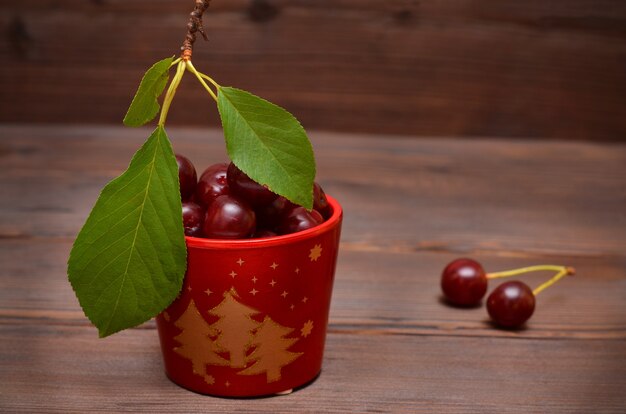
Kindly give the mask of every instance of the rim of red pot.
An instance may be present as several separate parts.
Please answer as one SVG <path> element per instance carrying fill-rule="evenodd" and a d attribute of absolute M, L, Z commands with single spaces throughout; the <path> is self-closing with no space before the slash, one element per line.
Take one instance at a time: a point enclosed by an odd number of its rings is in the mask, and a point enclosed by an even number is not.
<path fill-rule="evenodd" d="M 310 238 L 334 228 L 340 220 L 343 214 L 341 205 L 332 197 L 327 195 L 327 199 L 333 215 L 323 223 L 313 228 L 295 233 L 270 237 L 245 239 L 214 239 L 185 236 L 186 242 L 188 247 L 209 249 L 239 249 L 244 248 L 265 247 L 290 244 L 290 243 Z"/>

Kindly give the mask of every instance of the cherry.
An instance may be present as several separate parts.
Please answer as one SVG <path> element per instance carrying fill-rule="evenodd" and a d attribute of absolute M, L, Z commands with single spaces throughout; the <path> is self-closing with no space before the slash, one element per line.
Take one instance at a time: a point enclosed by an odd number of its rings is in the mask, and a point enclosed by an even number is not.
<path fill-rule="evenodd" d="M 227 171 L 228 165 L 225 163 L 219 163 L 210 166 L 203 172 L 197 184 L 194 196 L 196 201 L 200 204 L 207 206 L 211 204 L 218 196 L 229 194 L 229 188 L 227 180 Z"/>
<path fill-rule="evenodd" d="M 324 218 L 320 212 L 314 209 L 314 210 L 309 211 L 309 212 L 314 219 L 317 223 L 317 224 L 321 224 L 324 222 Z"/>
<path fill-rule="evenodd" d="M 206 212 L 203 228 L 205 236 L 209 238 L 228 239 L 233 239 L 248 238 L 254 233 L 256 225 L 256 219 L 255 214 L 251 207 L 241 200 L 231 195 L 220 195 L 211 203 Z"/>
<path fill-rule="evenodd" d="M 516 328 L 522 326 L 533 314 L 535 307 L 535 295 L 528 285 L 519 281 L 508 281 L 498 286 L 489 296 L 487 300 L 487 309 L 490 316 L 498 325 L 507 328 Z"/>
<path fill-rule="evenodd" d="M 271 228 L 275 228 L 286 214 L 292 209 L 296 207 L 292 202 L 281 196 L 275 198 L 272 202 L 256 208 L 255 211 L 257 216 L 257 220 L 260 227 Z"/>
<path fill-rule="evenodd" d="M 238 168 L 232 161 L 228 167 L 227 176 L 228 183 L 232 192 L 247 202 L 254 207 L 259 207 L 271 203 L 274 199 L 278 197 L 276 193 L 271 192 L 268 188 L 255 182 L 251 178 Z"/>
<path fill-rule="evenodd" d="M 204 219 L 205 212 L 202 207 L 197 204 L 193 202 L 187 201 L 182 202 L 182 213 L 184 229 L 185 235 L 189 236 L 198 237 L 202 237 L 202 230 Z"/>
<path fill-rule="evenodd" d="M 330 209 L 328 201 L 324 192 L 321 186 L 315 181 L 313 189 L 313 193 L 314 209 L 321 213 L 324 218 L 328 218 L 330 215 Z"/>
<path fill-rule="evenodd" d="M 295 207 L 288 212 L 286 216 L 282 219 L 277 228 L 279 234 L 287 234 L 299 232 L 316 226 L 324 222 L 324 220 L 320 213 L 315 210 L 309 211 L 303 207 Z"/>
<path fill-rule="evenodd" d="M 196 186 L 197 180 L 197 176 L 195 168 L 189 159 L 182 155 L 176 154 L 175 156 L 177 162 L 181 196 L 181 200 L 185 200 L 189 199 L 194 192 Z"/>
<path fill-rule="evenodd" d="M 263 238 L 274 237 L 278 235 L 274 232 L 270 230 L 264 229 L 260 230 L 257 230 L 254 235 L 253 237 L 256 238 Z"/>
<path fill-rule="evenodd" d="M 443 271 L 441 279 L 441 287 L 446 298 L 451 303 L 461 306 L 470 306 L 478 304 L 486 293 L 488 284 L 488 278 L 481 264 L 474 260 L 466 258 L 460 258 L 449 263 Z"/>
<path fill-rule="evenodd" d="M 521 326 L 532 316 L 535 306 L 535 297 L 541 292 L 554 284 L 565 276 L 571 275 L 575 275 L 575 269 L 571 267 L 544 265 L 539 265 L 492 274 L 489 276 L 504 277 L 539 270 L 554 270 L 558 272 L 549 280 L 532 290 L 524 283 L 517 281 L 506 282 L 497 287 L 489 296 L 487 302 L 487 309 L 489 314 L 496 324 L 506 328 L 516 328 Z"/>

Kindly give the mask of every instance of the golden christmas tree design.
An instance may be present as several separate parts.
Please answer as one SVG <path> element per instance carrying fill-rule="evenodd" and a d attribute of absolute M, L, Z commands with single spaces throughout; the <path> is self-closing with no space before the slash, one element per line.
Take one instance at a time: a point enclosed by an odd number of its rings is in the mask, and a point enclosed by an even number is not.
<path fill-rule="evenodd" d="M 303 353 L 288 351 L 299 339 L 308 337 L 313 328 L 312 320 L 306 321 L 300 331 L 300 338 L 287 338 L 295 329 L 278 324 L 267 315 L 261 323 L 255 320 L 250 316 L 261 312 L 240 302 L 238 295 L 234 287 L 224 293 L 224 299 L 206 313 L 219 317 L 215 323 L 209 324 L 200 313 L 192 299 L 186 310 L 174 323 L 182 332 L 174 338 L 180 345 L 173 350 L 187 360 L 191 360 L 193 373 L 202 377 L 208 385 L 216 384 L 216 379 L 207 373 L 207 365 L 225 366 L 239 370 L 238 375 L 266 375 L 267 383 L 280 380 L 282 368 L 299 358 Z"/>
<path fill-rule="evenodd" d="M 276 381 L 281 378 L 281 369 L 302 355 L 302 353 L 296 353 L 287 350 L 299 339 L 295 338 L 284 338 L 291 333 L 293 329 L 281 325 L 272 320 L 269 316 L 266 316 L 262 323 L 258 328 L 254 337 L 254 344 L 257 346 L 250 356 L 250 360 L 255 360 L 254 364 L 247 368 L 237 373 L 241 375 L 254 375 L 266 373 L 268 383 Z"/>
<path fill-rule="evenodd" d="M 252 344 L 252 331 L 260 325 L 249 316 L 260 312 L 257 310 L 247 306 L 236 300 L 237 294 L 233 287 L 231 290 L 224 293 L 224 298 L 221 303 L 209 311 L 210 314 L 221 318 L 215 323 L 212 326 L 219 331 L 219 336 L 217 342 L 221 348 L 230 353 L 230 366 L 233 368 L 245 368 L 247 361 L 246 354 Z"/>
<path fill-rule="evenodd" d="M 217 353 L 225 351 L 217 343 L 210 338 L 216 334 L 215 329 L 205 321 L 198 310 L 193 300 L 180 318 L 176 320 L 175 325 L 183 331 L 173 339 L 182 345 L 173 350 L 183 357 L 191 361 L 193 373 L 203 377 L 207 383 L 212 384 L 214 380 L 212 376 L 206 374 L 206 365 L 228 366 L 229 362 Z"/>

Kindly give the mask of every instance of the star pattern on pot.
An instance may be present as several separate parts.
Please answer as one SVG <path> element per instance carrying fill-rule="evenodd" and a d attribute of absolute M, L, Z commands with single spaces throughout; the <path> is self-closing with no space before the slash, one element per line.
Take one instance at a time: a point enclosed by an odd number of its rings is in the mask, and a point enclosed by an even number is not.
<path fill-rule="evenodd" d="M 320 258 L 322 254 L 322 250 L 323 250 L 320 244 L 316 244 L 310 251 L 309 257 L 311 261 L 316 261 Z"/>
<path fill-rule="evenodd" d="M 209 385 L 214 385 L 215 383 L 215 378 L 211 375 L 205 375 L 204 378 L 205 382 Z"/>
<path fill-rule="evenodd" d="M 313 322 L 312 320 L 308 320 L 308 321 L 304 323 L 301 329 L 301 335 L 302 337 L 306 337 L 311 334 L 311 333 L 313 329 Z"/>

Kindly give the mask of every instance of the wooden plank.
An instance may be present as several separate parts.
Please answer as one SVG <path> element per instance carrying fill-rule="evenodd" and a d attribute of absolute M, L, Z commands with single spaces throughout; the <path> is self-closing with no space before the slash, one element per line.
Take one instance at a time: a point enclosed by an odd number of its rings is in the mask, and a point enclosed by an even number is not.
<path fill-rule="evenodd" d="M 318 161 L 318 178 L 329 193 L 341 201 L 346 211 L 343 240 L 354 249 L 400 251 L 446 251 L 462 254 L 485 252 L 512 255 L 572 255 L 592 257 L 622 256 L 626 250 L 626 233 L 621 225 L 626 198 L 626 147 L 622 145 L 607 146 L 577 143 L 519 141 L 502 143 L 495 140 L 466 141 L 426 139 L 420 140 L 312 133 Z M 102 186 L 125 168 L 133 153 L 148 136 L 148 130 L 87 127 L 39 128 L 0 126 L 0 150 L 5 168 L 0 174 L 0 233 L 5 237 L 58 237 L 73 238 L 82 225 Z M 220 131 L 169 128 L 176 150 L 191 156 L 198 167 L 226 159 Z"/>
<path fill-rule="evenodd" d="M 121 171 L 149 132 L 147 128 L 136 130 L 113 127 L 1 126 L 0 131 L 0 379 L 0 412 L 194 412 L 198 411 L 322 412 L 595 412 L 622 413 L 626 403 L 626 304 L 623 300 L 626 264 L 623 210 L 626 199 L 626 146 L 575 143 L 485 140 L 475 141 L 370 137 L 324 133 L 312 134 L 318 160 L 319 180 L 346 208 L 346 217 L 332 303 L 324 371 L 317 381 L 287 397 L 246 400 L 217 399 L 190 393 L 169 382 L 163 374 L 154 322 L 101 340 L 83 315 L 66 278 L 66 261 L 72 241 L 103 184 Z M 439 273 L 447 262 L 463 253 L 477 258 L 490 272 L 545 261 L 575 266 L 579 274 L 540 294 L 536 312 L 524 331 L 502 331 L 489 326 L 484 308 L 460 309 L 447 306 L 440 298 Z M 225 158 L 221 133 L 215 130 L 169 128 L 175 147 L 203 166 Z M 539 274 L 523 278 L 534 287 L 549 275 Z"/>
<path fill-rule="evenodd" d="M 442 301 L 439 283 L 441 271 L 457 255 L 440 252 L 381 252 L 359 251 L 343 244 L 336 274 L 330 320 L 332 332 L 463 337 L 471 336 L 549 339 L 557 338 L 606 339 L 626 339 L 626 304 L 623 300 L 626 262 L 626 258 L 524 257 L 501 257 L 490 254 L 473 254 L 490 272 L 545 262 L 575 266 L 578 272 L 576 277 L 569 278 L 539 296 L 536 313 L 529 324 L 529 329 L 522 331 L 497 330 L 492 327 L 484 307 L 461 309 L 448 306 Z M 89 323 L 82 313 L 66 276 L 66 262 L 71 245 L 69 241 L 50 239 L 6 240 L 0 240 L 0 302 L 0 324 L 50 324 L 88 327 Z M 521 277 L 531 286 L 537 286 L 549 277 L 550 272 Z M 148 323 L 143 328 L 154 329 L 154 323 Z M 95 328 L 89 326 L 88 331 L 95 335 Z M 500 283 L 493 281 L 490 290 Z"/>
<path fill-rule="evenodd" d="M 6 378 L 1 387 L 0 410 L 4 412 L 151 412 L 183 413 L 200 411 L 221 412 L 247 411 L 280 413 L 349 412 L 472 412 L 495 413 L 522 412 L 591 412 L 622 413 L 626 398 L 623 392 L 626 386 L 625 341 L 557 341 L 475 338 L 444 338 L 407 335 L 379 335 L 329 334 L 327 343 L 325 361 L 321 376 L 311 385 L 288 396 L 278 398 L 241 400 L 206 397 L 186 391 L 169 382 L 163 373 L 156 333 L 150 330 L 127 331 L 103 340 L 82 328 L 41 325 L 0 325 L 0 346 L 1 352 L 0 377 Z"/>
<path fill-rule="evenodd" d="M 626 5 L 618 0 L 504 1 L 439 0 L 419 3 L 400 0 L 285 1 L 240 1 L 214 2 L 206 20 L 212 42 L 199 46 L 194 61 L 221 82 L 247 88 L 290 109 L 310 128 L 403 134 L 475 136 L 556 137 L 574 139 L 623 140 L 625 135 L 626 85 Z M 0 1 L 0 26 L 7 35 L 0 40 L 0 56 L 7 63 L 0 68 L 0 122 L 120 122 L 141 74 L 153 61 L 178 51 L 188 10 L 173 2 L 123 1 L 68 1 L 60 8 L 58 1 L 4 1 Z M 173 123 L 218 125 L 217 114 L 207 96 L 187 79 L 169 116 Z"/>

